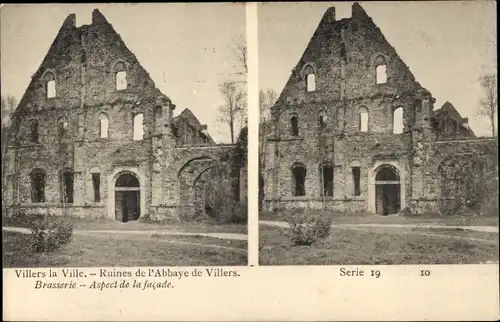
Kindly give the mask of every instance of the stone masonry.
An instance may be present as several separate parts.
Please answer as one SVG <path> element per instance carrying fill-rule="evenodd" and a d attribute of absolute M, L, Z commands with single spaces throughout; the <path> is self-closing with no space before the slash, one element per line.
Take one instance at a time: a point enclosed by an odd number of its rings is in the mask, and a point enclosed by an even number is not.
<path fill-rule="evenodd" d="M 441 183 L 440 163 L 445 159 L 465 154 L 481 155 L 490 160 L 496 157 L 496 141 L 490 138 L 477 138 L 468 126 L 468 120 L 462 117 L 448 101 L 440 110 L 434 110 L 434 99 L 431 93 L 419 84 L 408 67 L 385 38 L 382 32 L 359 4 L 354 3 L 351 18 L 336 20 L 334 6 L 327 10 L 299 60 L 271 112 L 271 130 L 264 142 L 265 163 L 263 171 L 264 209 L 269 211 L 286 208 L 330 209 L 336 211 L 358 211 L 385 214 L 397 213 L 403 210 L 418 213 L 438 210 L 442 204 Z M 396 131 L 397 119 L 403 125 Z"/>
<path fill-rule="evenodd" d="M 9 215 L 16 212 L 37 213 L 50 213 L 58 215 L 105 217 L 122 220 L 124 215 L 131 219 L 148 216 L 153 219 L 192 216 L 195 187 L 206 182 L 234 186 L 241 180 L 238 169 L 242 168 L 236 145 L 216 144 L 207 132 L 207 126 L 200 123 L 191 111 L 186 109 L 176 117 L 172 117 L 176 105 L 157 89 L 149 75 L 103 15 L 96 8 L 93 12 L 91 24 L 76 27 L 74 14 L 67 16 L 40 67 L 34 75 L 12 118 L 13 127 L 5 162 L 8 187 L 6 196 Z M 138 139 L 134 137 L 136 122 L 141 122 L 143 132 Z M 216 166 L 218 177 L 207 177 L 205 173 Z M 233 199 L 240 200 L 235 189 Z"/>

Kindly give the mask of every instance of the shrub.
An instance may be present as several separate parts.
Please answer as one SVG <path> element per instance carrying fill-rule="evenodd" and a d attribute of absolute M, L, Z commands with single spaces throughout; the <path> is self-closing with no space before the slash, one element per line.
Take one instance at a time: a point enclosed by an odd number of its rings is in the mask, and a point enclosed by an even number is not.
<path fill-rule="evenodd" d="M 47 220 L 36 220 L 33 224 L 31 230 L 31 246 L 34 251 L 39 252 L 50 252 L 55 250 L 71 241 L 73 230 L 72 224 L 61 222 L 62 221 L 49 223 L 48 224 Z"/>
<path fill-rule="evenodd" d="M 285 230 L 285 235 L 292 241 L 294 245 L 310 245 L 329 237 L 331 230 L 331 218 L 323 217 L 315 219 L 311 217 L 306 216 L 298 214 L 294 214 L 288 221 L 290 227 Z"/>
<path fill-rule="evenodd" d="M 315 233 L 319 240 L 320 239 L 325 239 L 329 237 L 331 231 L 331 227 L 332 219 L 328 217 L 322 217 L 318 219 L 314 222 L 313 228 Z"/>

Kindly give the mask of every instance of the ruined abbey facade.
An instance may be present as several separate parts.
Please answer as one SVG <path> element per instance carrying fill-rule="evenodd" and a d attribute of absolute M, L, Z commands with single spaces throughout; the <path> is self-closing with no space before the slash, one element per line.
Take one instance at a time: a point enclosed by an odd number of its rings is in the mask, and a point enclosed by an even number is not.
<path fill-rule="evenodd" d="M 263 142 L 265 158 L 263 170 L 263 205 L 266 210 L 290 208 L 329 209 L 336 211 L 355 211 L 376 213 L 384 215 L 407 211 L 415 214 L 448 210 L 455 211 L 476 205 L 482 189 L 498 188 L 496 180 L 496 141 L 492 138 L 477 138 L 468 125 L 468 121 L 448 102 L 438 109 L 434 109 L 435 100 L 431 93 L 419 84 L 410 70 L 361 6 L 355 2 L 350 18 L 336 20 L 334 7 L 327 10 L 299 60 L 271 112 L 271 129 Z"/>
<path fill-rule="evenodd" d="M 216 144 L 207 131 L 207 126 L 202 124 L 188 108 L 174 118 L 175 104 L 157 89 L 149 75 L 110 24 L 98 10 L 93 10 L 92 24 L 76 27 L 74 14 L 67 17 L 44 59 L 32 79 L 13 116 L 4 169 L 7 182 L 7 191 L 4 195 L 8 213 L 48 213 L 58 215 L 106 217 L 122 221 L 136 220 L 141 217 L 148 217 L 154 220 L 172 218 L 189 219 L 210 214 L 215 191 L 224 186 L 227 205 L 240 202 L 246 194 L 246 163 L 242 147 L 237 144 Z"/>

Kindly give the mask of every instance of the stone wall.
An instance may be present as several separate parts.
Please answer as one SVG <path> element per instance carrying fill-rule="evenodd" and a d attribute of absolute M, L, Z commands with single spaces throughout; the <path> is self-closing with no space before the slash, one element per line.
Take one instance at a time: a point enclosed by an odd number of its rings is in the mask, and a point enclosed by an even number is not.
<path fill-rule="evenodd" d="M 446 130 L 435 126 L 436 118 L 442 117 L 433 112 L 434 97 L 416 81 L 412 73 L 361 6 L 357 3 L 352 6 L 352 17 L 340 20 L 335 19 L 335 8 L 328 9 L 299 60 L 276 103 L 271 109 L 271 129 L 264 140 L 265 163 L 263 169 L 263 189 L 265 208 L 269 210 L 279 208 L 323 208 L 341 211 L 347 210 L 376 212 L 376 176 L 381 167 L 389 165 L 398 171 L 400 192 L 400 210 L 407 208 L 413 212 L 435 210 L 440 201 L 440 194 L 435 162 L 440 159 L 440 154 L 460 153 L 462 148 L 474 154 L 474 144 L 459 142 L 446 147 L 437 140 L 446 137 L 454 138 L 474 135 L 461 123 L 466 122 L 450 104 L 442 110 L 451 111 L 462 127 L 455 135 L 447 135 Z M 294 181 L 291 168 L 298 164 L 306 168 L 305 196 L 294 196 Z M 321 167 L 325 163 L 333 167 L 333 196 L 323 197 Z M 376 67 L 379 60 L 385 62 L 387 79 L 385 83 L 376 83 Z M 352 167 L 360 167 L 360 194 L 355 196 Z M 402 128 L 400 132 L 394 132 L 396 121 L 394 111 L 402 107 Z M 360 131 L 360 111 L 368 112 L 367 131 Z M 315 90 L 307 90 L 307 74 L 314 74 Z"/>
<path fill-rule="evenodd" d="M 235 145 L 216 145 L 194 115 L 187 109 L 174 121 L 173 113 L 175 106 L 170 99 L 161 93 L 134 55 L 126 46 L 121 37 L 98 10 L 94 10 L 92 24 L 76 28 L 74 15 L 68 16 L 36 73 L 33 77 L 12 119 L 14 138 L 9 143 L 6 160 L 7 166 L 5 176 L 9 179 L 7 198 L 10 214 L 14 211 L 115 218 L 115 182 L 123 171 L 128 171 L 138 178 L 140 185 L 140 201 L 141 215 L 156 219 L 174 217 L 191 206 L 194 180 L 211 165 L 203 165 L 191 169 L 188 182 L 179 181 L 183 167 L 194 159 L 207 156 L 230 173 L 233 167 L 232 156 L 235 152 Z M 61 204 L 61 183 L 60 176 L 62 169 L 74 173 L 74 200 L 72 204 Z M 44 202 L 31 202 L 32 185 L 30 175 L 33 169 L 41 169 L 45 173 Z M 139 113 L 143 114 L 143 140 L 133 140 L 134 118 Z M 115 75 L 119 68 L 126 73 L 127 88 L 117 90 Z M 105 115 L 109 122 L 107 137 L 101 137 L 99 120 Z M 47 98 L 47 79 L 55 79 L 56 97 Z M 31 123 L 38 120 L 38 142 L 31 142 Z M 99 174 L 99 201 L 95 200 L 93 175 Z M 181 202 L 182 193 L 190 195 L 187 204 Z M 59 124 L 66 124 L 64 132 L 60 132 Z"/>

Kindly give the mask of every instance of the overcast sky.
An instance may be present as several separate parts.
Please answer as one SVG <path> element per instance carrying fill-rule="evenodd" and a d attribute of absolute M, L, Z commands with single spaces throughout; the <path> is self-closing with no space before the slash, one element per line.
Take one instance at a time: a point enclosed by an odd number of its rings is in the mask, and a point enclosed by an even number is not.
<path fill-rule="evenodd" d="M 229 46 L 240 35 L 246 36 L 245 6 L 240 4 L 215 4 L 84 4 L 2 5 L 1 14 L 1 95 L 14 95 L 19 101 L 29 83 L 31 75 L 38 69 L 65 18 L 72 13 L 76 13 L 77 25 L 90 24 L 92 9 L 98 8 L 121 36 L 127 46 L 136 56 L 145 69 L 149 72 L 157 87 L 177 104 L 176 115 L 186 108 L 191 109 L 202 123 L 208 124 L 209 132 L 217 142 L 230 142 L 229 130 L 217 122 L 217 108 L 223 101 L 217 85 L 228 79 L 234 79 L 234 74 L 239 71 Z"/>
<path fill-rule="evenodd" d="M 474 115 L 481 92 L 477 79 L 484 71 L 496 70 L 496 5 L 493 1 L 444 2 L 428 2 L 359 2 L 384 34 L 386 38 L 409 67 L 421 85 L 431 91 L 436 100 L 435 109 L 441 107 L 444 102 L 450 101 L 464 117 L 469 117 L 471 126 L 478 136 L 491 134 L 485 119 L 479 119 Z M 259 6 L 259 88 L 271 88 L 280 93 L 292 69 L 296 65 L 327 8 L 335 5 L 337 19 L 351 16 L 351 3 L 337 3 L 320 2 L 316 3 L 281 4 L 283 3 L 263 4 Z"/>

